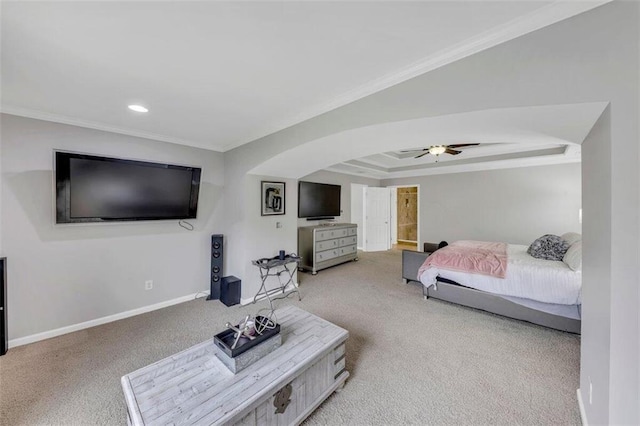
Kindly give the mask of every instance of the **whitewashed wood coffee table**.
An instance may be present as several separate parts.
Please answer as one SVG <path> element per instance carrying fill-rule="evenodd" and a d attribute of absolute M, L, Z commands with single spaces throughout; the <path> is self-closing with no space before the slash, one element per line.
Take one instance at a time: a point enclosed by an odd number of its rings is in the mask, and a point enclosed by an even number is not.
<path fill-rule="evenodd" d="M 234 375 L 217 359 L 213 338 L 127 375 L 121 378 L 128 411 L 128 423 L 135 425 L 195 424 L 202 425 L 216 424 L 277 425 L 299 424 L 330 395 L 337 389 L 342 387 L 349 374 L 345 369 L 345 342 L 348 336 L 348 331 L 292 305 L 276 311 L 278 322 L 281 326 L 282 345 L 267 356 Z"/>

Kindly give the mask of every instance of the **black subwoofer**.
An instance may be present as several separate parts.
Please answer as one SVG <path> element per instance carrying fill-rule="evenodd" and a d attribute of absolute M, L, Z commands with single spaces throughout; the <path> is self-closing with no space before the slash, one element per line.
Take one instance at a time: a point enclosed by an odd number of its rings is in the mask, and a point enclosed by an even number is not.
<path fill-rule="evenodd" d="M 234 276 L 227 276 L 222 278 L 221 291 L 220 301 L 227 306 L 232 306 L 240 303 L 241 291 L 241 280 Z"/>
<path fill-rule="evenodd" d="M 223 255 L 224 251 L 223 238 L 223 234 L 213 234 L 211 240 L 211 271 L 210 294 L 207 298 L 207 300 L 215 300 L 220 299 L 221 291 L 221 282 L 223 275 Z"/>

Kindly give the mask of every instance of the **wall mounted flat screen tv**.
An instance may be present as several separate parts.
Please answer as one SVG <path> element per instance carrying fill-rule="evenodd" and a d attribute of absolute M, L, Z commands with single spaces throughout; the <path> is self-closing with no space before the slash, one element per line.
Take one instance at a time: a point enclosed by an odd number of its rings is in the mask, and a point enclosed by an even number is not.
<path fill-rule="evenodd" d="M 196 218 L 201 172 L 200 168 L 122 159 L 64 152 L 55 152 L 56 204 L 56 223 L 186 219 Z"/>
<path fill-rule="evenodd" d="M 316 183 L 300 181 L 298 195 L 298 218 L 307 218 L 308 220 L 333 218 L 341 215 L 341 206 L 340 202 L 341 194 L 341 186 L 339 185 Z"/>

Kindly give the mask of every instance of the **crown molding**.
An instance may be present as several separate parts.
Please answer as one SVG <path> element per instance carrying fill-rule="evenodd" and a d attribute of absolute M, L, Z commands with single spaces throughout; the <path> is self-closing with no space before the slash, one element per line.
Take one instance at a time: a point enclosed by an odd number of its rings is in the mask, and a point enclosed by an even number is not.
<path fill-rule="evenodd" d="M 537 30 L 569 18 L 608 3 L 614 0 L 576 1 L 565 1 L 551 3 L 527 14 L 512 20 L 429 56 L 408 66 L 364 84 L 324 103 L 318 104 L 301 113 L 255 132 L 224 146 L 224 151 L 230 150 L 343 106 L 451 63 Z"/>
<path fill-rule="evenodd" d="M 7 114 L 47 121 L 114 133 L 141 138 L 194 147 L 213 151 L 222 152 L 221 147 L 207 145 L 197 142 L 173 137 L 155 133 L 141 131 L 122 127 L 114 126 L 98 122 L 80 119 L 26 108 L 3 104 L 0 107 L 0 112 Z"/>

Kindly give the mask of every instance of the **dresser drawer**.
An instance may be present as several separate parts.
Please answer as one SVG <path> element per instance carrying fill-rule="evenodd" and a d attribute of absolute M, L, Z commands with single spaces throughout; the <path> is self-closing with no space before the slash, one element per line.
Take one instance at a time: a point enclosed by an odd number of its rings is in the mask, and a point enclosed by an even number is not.
<path fill-rule="evenodd" d="M 357 227 L 351 227 L 347 229 L 347 235 L 352 236 L 356 236 L 357 234 Z"/>
<path fill-rule="evenodd" d="M 342 255 L 341 250 L 342 249 L 334 249 L 332 250 L 328 250 L 316 253 L 315 260 L 317 262 L 321 262 L 329 260 L 338 257 Z"/>
<path fill-rule="evenodd" d="M 350 237 L 340 238 L 339 241 L 339 246 L 342 247 L 355 244 L 357 243 L 357 238 L 356 236 L 352 236 Z"/>
<path fill-rule="evenodd" d="M 334 349 L 334 361 L 336 362 L 341 358 L 342 358 L 345 353 L 345 345 L 346 344 L 342 343 Z"/>
<path fill-rule="evenodd" d="M 317 252 L 331 249 L 339 247 L 341 245 L 340 242 L 342 240 L 336 239 L 330 239 L 332 240 L 327 240 L 316 242 L 315 247 L 315 248 Z"/>
<path fill-rule="evenodd" d="M 343 357 L 336 361 L 335 360 L 334 369 L 335 376 L 339 375 L 339 374 L 345 369 L 346 363 L 345 357 Z"/>
<path fill-rule="evenodd" d="M 349 229 L 347 228 L 340 228 L 336 229 L 330 229 L 316 230 L 316 241 L 322 241 L 330 239 L 338 238 L 347 236 Z"/>
<path fill-rule="evenodd" d="M 357 253 L 357 246 L 355 245 L 349 245 L 351 246 L 347 246 L 339 248 L 340 256 L 350 254 Z"/>

